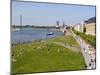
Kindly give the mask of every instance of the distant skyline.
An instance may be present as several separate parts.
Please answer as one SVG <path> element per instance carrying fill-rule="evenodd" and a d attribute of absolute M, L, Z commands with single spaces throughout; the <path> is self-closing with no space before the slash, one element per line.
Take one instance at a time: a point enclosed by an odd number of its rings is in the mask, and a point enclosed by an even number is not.
<path fill-rule="evenodd" d="M 12 1 L 12 25 L 20 25 L 20 15 L 22 15 L 22 24 L 25 25 L 35 25 L 39 26 L 37 25 L 42 26 L 42 25 L 45 26 L 55 26 L 57 21 L 59 21 L 60 25 L 64 24 L 63 23 L 63 22 L 67 25 L 71 25 L 82 22 L 85 20 L 87 20 L 92 17 L 96 16 L 95 6 L 82 5 L 62 4 L 46 3 L 41 3 L 22 1 L 24 2 L 18 1 Z"/>

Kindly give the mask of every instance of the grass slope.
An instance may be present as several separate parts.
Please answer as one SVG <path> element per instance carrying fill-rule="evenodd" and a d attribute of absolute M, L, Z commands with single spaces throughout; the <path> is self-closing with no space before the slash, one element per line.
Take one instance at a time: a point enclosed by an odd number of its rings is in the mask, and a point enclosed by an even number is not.
<path fill-rule="evenodd" d="M 82 37 L 86 42 L 91 44 L 95 49 L 96 47 L 96 36 L 88 35 L 85 34 L 80 32 L 74 31 L 74 33 Z"/>
<path fill-rule="evenodd" d="M 56 38 L 50 39 L 46 41 L 39 41 L 28 44 L 17 45 L 12 47 L 12 49 L 14 52 L 14 56 L 11 58 L 16 60 L 14 63 L 12 60 L 12 72 L 13 74 L 18 73 L 24 73 L 39 72 L 55 71 L 73 70 L 76 70 L 85 69 L 85 66 L 84 59 L 81 53 L 77 53 L 72 51 L 71 50 L 55 44 L 52 42 L 57 41 L 62 42 L 65 40 L 62 40 L 69 37 L 58 37 L 60 38 Z M 71 40 L 71 43 L 69 40 L 69 44 L 75 44 L 75 41 L 77 46 L 77 42 L 74 40 L 73 41 L 70 39 L 74 39 L 71 36 L 68 36 L 72 38 L 68 38 Z M 67 41 L 68 40 L 64 41 L 67 42 Z M 49 52 L 48 50 L 49 48 Z"/>

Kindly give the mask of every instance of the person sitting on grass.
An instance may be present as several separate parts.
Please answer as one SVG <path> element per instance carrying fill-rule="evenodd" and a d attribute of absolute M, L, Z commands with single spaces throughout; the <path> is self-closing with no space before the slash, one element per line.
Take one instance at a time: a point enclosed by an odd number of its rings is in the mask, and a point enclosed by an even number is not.
<path fill-rule="evenodd" d="M 51 49 L 48 49 L 48 54 L 50 50 Z"/>
<path fill-rule="evenodd" d="M 87 68 L 87 65 L 85 63 L 85 68 Z"/>
<path fill-rule="evenodd" d="M 12 52 L 11 55 L 14 56 L 14 52 Z"/>

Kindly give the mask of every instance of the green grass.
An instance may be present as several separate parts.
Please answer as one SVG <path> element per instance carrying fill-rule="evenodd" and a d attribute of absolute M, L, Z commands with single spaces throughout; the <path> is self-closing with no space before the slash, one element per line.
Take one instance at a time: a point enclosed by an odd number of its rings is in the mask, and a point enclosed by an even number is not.
<path fill-rule="evenodd" d="M 14 56 L 12 58 L 16 60 L 15 62 L 12 62 L 12 72 L 13 74 L 20 73 L 24 73 L 39 72 L 55 71 L 73 70 L 78 70 L 85 69 L 85 66 L 84 59 L 81 53 L 74 52 L 71 50 L 55 44 L 52 42 L 57 41 L 62 42 L 65 40 L 62 40 L 68 37 L 60 37 L 58 38 L 49 39 L 45 42 L 46 41 L 42 42 L 44 41 L 39 41 L 27 44 L 17 45 L 12 47 L 12 49 L 14 52 Z M 75 43 L 74 39 L 73 42 L 70 42 L 69 40 L 69 44 L 75 44 L 74 41 Z M 48 53 L 48 49 L 50 50 Z M 58 49 L 60 50 L 58 53 Z M 67 42 L 67 41 L 68 40 L 64 41 Z M 68 38 L 71 39 L 73 38 Z M 21 53 L 23 54 L 20 54 Z"/>
<path fill-rule="evenodd" d="M 74 33 L 82 37 L 86 42 L 91 44 L 95 49 L 96 47 L 96 37 L 97 36 L 87 35 L 85 33 L 74 31 Z"/>
<path fill-rule="evenodd" d="M 51 39 L 47 40 L 50 42 L 60 42 L 66 44 L 66 43 L 70 46 L 74 46 L 80 48 L 80 46 L 77 41 L 72 37 L 74 36 L 69 35 L 71 36 L 63 36 Z"/>

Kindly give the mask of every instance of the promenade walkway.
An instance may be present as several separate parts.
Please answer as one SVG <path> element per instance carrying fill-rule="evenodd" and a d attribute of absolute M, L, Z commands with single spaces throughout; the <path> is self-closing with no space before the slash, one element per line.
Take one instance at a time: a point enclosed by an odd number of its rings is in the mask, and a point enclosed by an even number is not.
<path fill-rule="evenodd" d="M 85 62 L 87 67 L 87 69 L 96 69 L 96 60 L 95 62 L 96 58 L 95 49 L 89 44 L 88 44 L 79 36 L 75 34 L 74 33 L 71 29 L 71 32 L 73 36 L 77 41 L 80 45 L 81 47 L 81 51 L 84 57 Z"/>

